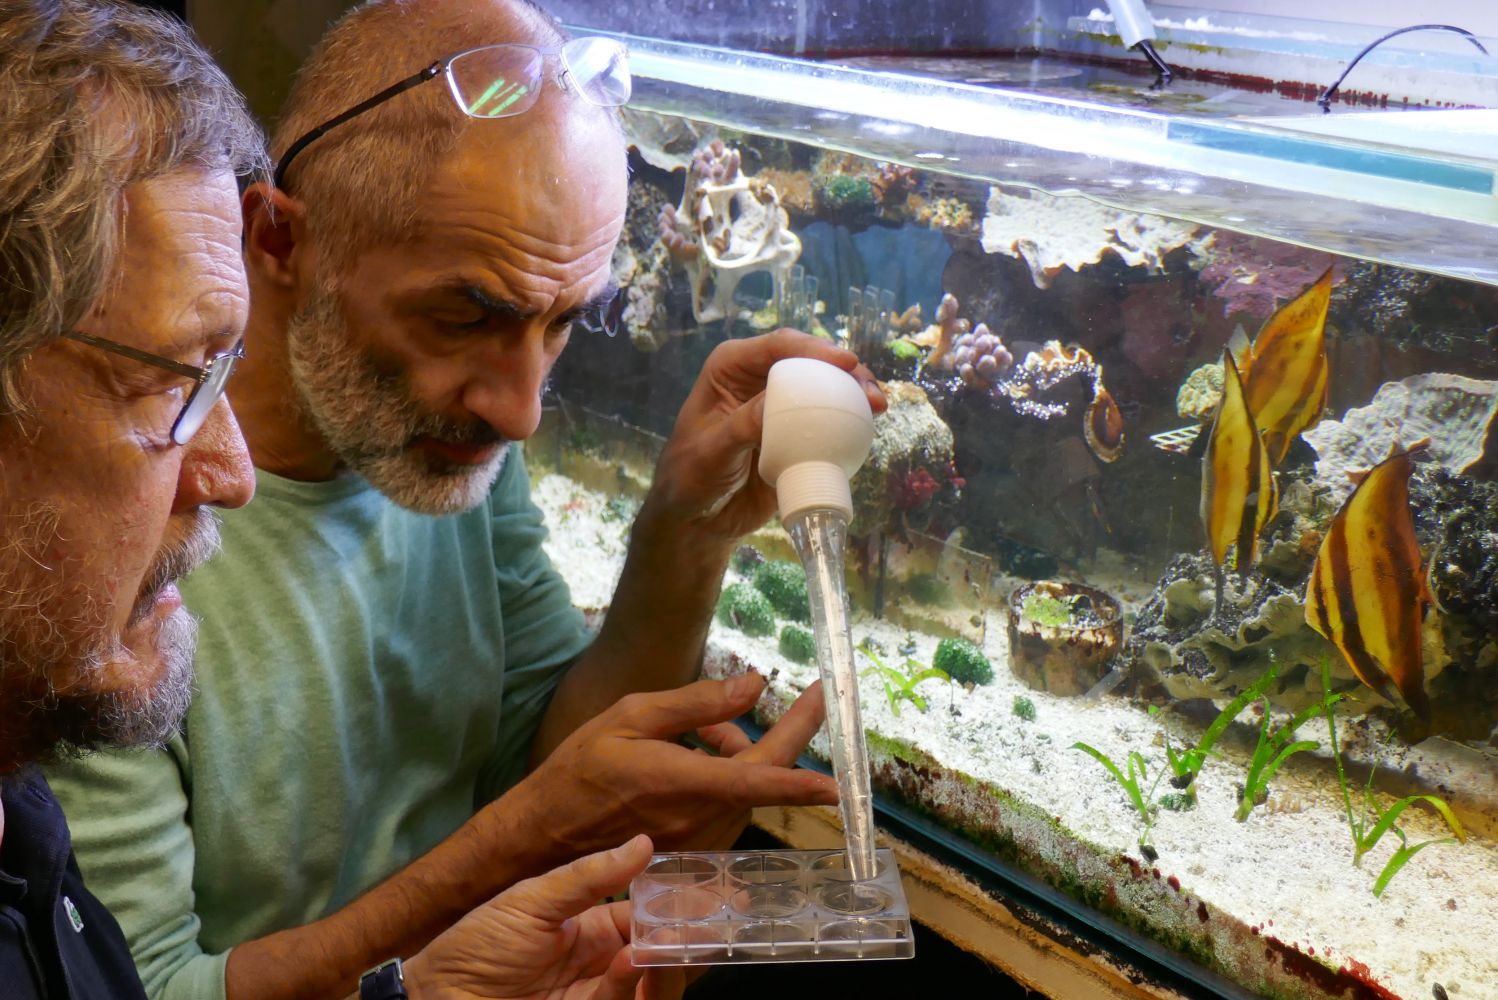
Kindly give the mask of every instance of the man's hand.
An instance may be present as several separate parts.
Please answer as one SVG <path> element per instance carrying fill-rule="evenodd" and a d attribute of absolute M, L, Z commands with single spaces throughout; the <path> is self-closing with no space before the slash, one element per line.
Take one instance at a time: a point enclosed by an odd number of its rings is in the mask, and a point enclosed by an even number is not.
<path fill-rule="evenodd" d="M 557 1000 L 663 1000 L 680 996 L 686 979 L 679 969 L 640 970 L 631 966 L 629 902 L 592 906 L 598 900 L 622 891 L 648 862 L 653 849 L 648 837 L 638 836 L 622 846 L 581 858 L 546 874 L 521 882 L 475 909 L 406 964 L 407 989 L 412 1000 L 497 1000 L 503 998 L 551 998 Z"/>
<path fill-rule="evenodd" d="M 559 853 L 574 854 L 644 830 L 665 850 L 727 848 L 742 829 L 752 808 L 769 805 L 836 804 L 836 783 L 827 776 L 791 767 L 821 723 L 823 712 L 820 685 L 809 688 L 757 744 L 731 736 L 723 725 L 751 708 L 763 689 L 763 680 L 752 672 L 725 681 L 701 680 L 674 690 L 628 695 L 567 736 L 537 769 L 491 808 L 514 809 L 517 800 Z M 705 743 L 729 754 L 716 756 L 679 745 L 677 737 L 697 730 Z"/>
<path fill-rule="evenodd" d="M 764 523 L 775 510 L 775 492 L 758 477 L 756 466 L 763 421 L 763 394 L 771 365 L 787 357 L 807 357 L 825 361 L 851 373 L 863 385 L 874 413 L 883 412 L 887 403 L 871 372 L 850 352 L 821 339 L 783 328 L 765 336 L 723 342 L 710 353 L 681 412 L 656 468 L 651 494 L 641 515 L 663 518 L 675 527 L 690 526 L 727 544 Z"/>

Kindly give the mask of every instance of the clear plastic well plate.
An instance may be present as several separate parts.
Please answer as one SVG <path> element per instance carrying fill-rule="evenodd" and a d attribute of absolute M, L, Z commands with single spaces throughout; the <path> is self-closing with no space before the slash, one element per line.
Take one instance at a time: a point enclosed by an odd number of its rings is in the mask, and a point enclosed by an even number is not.
<path fill-rule="evenodd" d="M 662 854 L 657 856 L 631 884 L 633 961 L 636 966 L 911 958 L 915 954 L 910 917 L 893 854 L 887 848 L 876 852 L 876 878 L 861 883 L 851 880 L 845 851 L 767 851 Z"/>

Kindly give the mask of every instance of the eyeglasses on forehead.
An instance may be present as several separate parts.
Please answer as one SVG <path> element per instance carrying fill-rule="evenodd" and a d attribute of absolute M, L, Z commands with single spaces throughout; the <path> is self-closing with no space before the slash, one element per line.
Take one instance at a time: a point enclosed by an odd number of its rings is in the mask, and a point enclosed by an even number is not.
<path fill-rule="evenodd" d="M 555 81 L 561 89 L 575 91 L 591 104 L 606 107 L 620 107 L 630 99 L 632 84 L 625 45 L 612 39 L 590 36 L 573 39 L 556 48 L 509 43 L 482 46 L 443 57 L 414 74 L 390 86 L 304 134 L 291 144 L 278 162 L 274 175 L 274 186 L 283 189 L 287 169 L 298 154 L 330 130 L 431 79 L 443 74 L 457 107 L 468 117 L 488 119 L 510 117 L 524 113 L 535 104 L 541 92 L 546 57 L 556 57 L 563 69 Z"/>

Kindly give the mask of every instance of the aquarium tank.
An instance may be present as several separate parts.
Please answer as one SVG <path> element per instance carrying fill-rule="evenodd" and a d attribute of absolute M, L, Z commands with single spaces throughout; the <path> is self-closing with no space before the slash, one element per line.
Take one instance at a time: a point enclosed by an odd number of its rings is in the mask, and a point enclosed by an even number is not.
<path fill-rule="evenodd" d="M 585 610 L 605 612 L 656 453 L 705 358 L 718 343 L 787 326 L 849 346 L 880 379 L 890 404 L 854 486 L 846 559 L 863 713 L 881 820 L 910 816 L 958 848 L 968 870 L 1007 873 L 1165 954 L 1200 996 L 1498 998 L 1498 145 L 1498 114 L 1480 108 L 1498 70 L 1460 36 L 1442 43 L 1440 75 L 1461 79 L 1460 98 L 1433 99 L 1411 75 L 1409 46 L 1375 58 L 1377 79 L 1323 115 L 1305 92 L 1235 86 L 1227 69 L 1154 89 L 1150 69 L 1123 66 L 1103 12 L 1083 11 L 1061 25 L 1080 40 L 1076 52 L 976 58 L 863 55 L 834 63 L 628 36 L 637 94 L 625 114 L 632 168 L 626 229 L 614 261 L 625 304 L 618 336 L 576 338 L 555 371 L 542 432 L 526 447 L 554 558 Z M 710 675 L 756 669 L 771 679 L 756 720 L 769 725 L 817 675 L 804 577 L 785 533 L 775 521 L 744 541 L 727 573 L 705 658 Z M 1181 17 L 1160 54 L 1232 62 L 1231 38 L 1255 38 L 1246 67 L 1290 57 L 1244 28 Z M 1328 67 L 1362 43 L 1315 52 Z M 1463 107 L 1393 114 L 1424 103 Z"/>

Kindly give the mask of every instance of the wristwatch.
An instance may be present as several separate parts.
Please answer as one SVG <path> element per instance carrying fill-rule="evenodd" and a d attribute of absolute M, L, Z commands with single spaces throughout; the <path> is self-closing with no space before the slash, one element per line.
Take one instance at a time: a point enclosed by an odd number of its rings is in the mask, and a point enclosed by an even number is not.
<path fill-rule="evenodd" d="M 396 957 L 383 962 L 367 971 L 361 976 L 359 986 L 359 1000 L 409 1000 L 405 985 L 402 959 Z"/>

